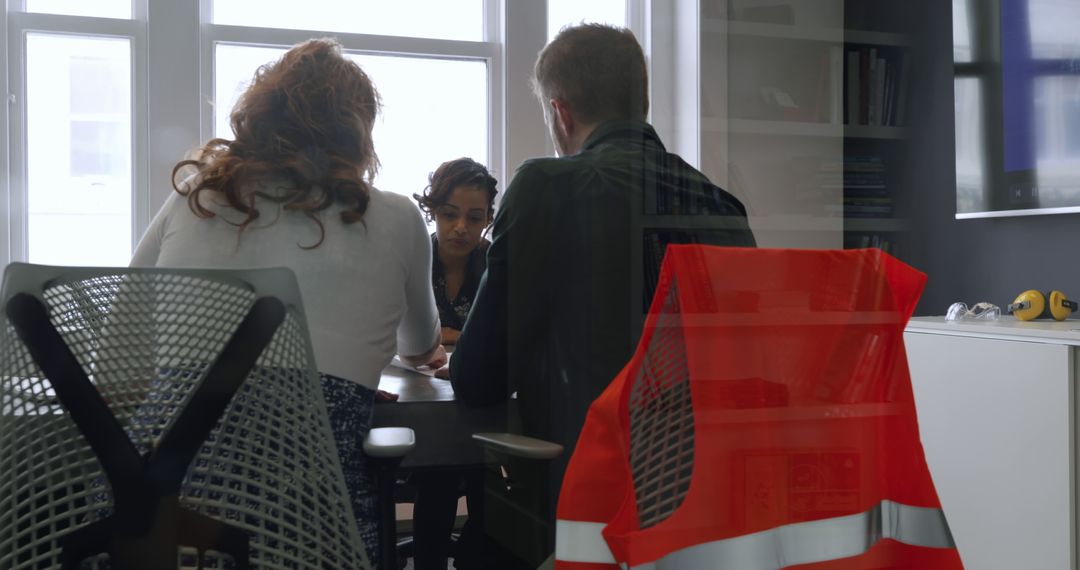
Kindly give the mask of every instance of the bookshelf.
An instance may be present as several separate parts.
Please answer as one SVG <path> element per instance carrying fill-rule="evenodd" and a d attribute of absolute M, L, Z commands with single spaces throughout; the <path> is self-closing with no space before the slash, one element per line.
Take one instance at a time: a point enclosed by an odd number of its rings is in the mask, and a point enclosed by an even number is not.
<path fill-rule="evenodd" d="M 907 236 L 916 234 L 907 215 L 918 207 L 909 190 L 919 178 L 918 151 L 909 151 L 910 141 L 924 139 L 926 127 L 918 125 L 911 108 L 900 109 L 919 92 L 918 74 L 928 74 L 917 33 L 926 0 L 694 0 L 651 4 L 653 120 L 669 148 L 702 170 L 712 181 L 741 200 L 748 210 L 750 226 L 760 247 L 825 248 L 879 247 L 903 259 Z M 713 231 L 716 221 L 700 215 L 676 215 L 644 209 L 640 213 L 639 236 L 631 246 L 636 264 L 660 252 L 667 233 Z M 632 298 L 637 303 L 655 277 L 642 270 Z"/>
<path fill-rule="evenodd" d="M 909 170 L 916 167 L 907 160 L 906 146 L 912 135 L 906 104 L 915 85 L 916 63 L 911 17 L 896 17 L 903 8 L 888 0 L 699 0 L 697 7 L 699 94 L 697 109 L 681 112 L 684 119 L 696 114 L 701 168 L 709 177 L 741 199 L 751 213 L 751 225 L 760 244 L 767 247 L 879 247 L 902 255 L 902 243 L 912 224 L 902 215 L 911 207 L 903 197 Z"/>
<path fill-rule="evenodd" d="M 884 105 L 879 110 L 878 126 L 867 126 L 851 119 L 854 109 L 850 96 L 845 100 L 849 105 L 844 141 L 844 157 L 873 157 L 881 161 L 884 170 L 880 179 L 891 207 L 887 214 L 874 217 L 848 217 L 845 221 L 844 247 L 878 247 L 902 259 L 908 258 L 913 225 L 907 214 L 914 211 L 916 187 L 914 173 L 923 166 L 915 161 L 915 153 L 909 151 L 913 141 L 924 136 L 914 102 L 930 66 L 917 47 L 921 16 L 925 18 L 927 1 L 917 0 L 901 3 L 884 0 L 847 1 L 844 6 L 845 28 L 845 51 L 849 59 L 858 54 L 865 74 L 866 56 L 876 51 L 885 70 L 877 69 L 879 83 L 884 74 Z M 849 94 L 853 87 L 852 69 L 850 60 L 844 70 Z M 845 185 L 845 198 L 859 193 L 858 189 Z M 863 136 L 864 132 L 879 135 L 885 131 L 895 136 Z"/>

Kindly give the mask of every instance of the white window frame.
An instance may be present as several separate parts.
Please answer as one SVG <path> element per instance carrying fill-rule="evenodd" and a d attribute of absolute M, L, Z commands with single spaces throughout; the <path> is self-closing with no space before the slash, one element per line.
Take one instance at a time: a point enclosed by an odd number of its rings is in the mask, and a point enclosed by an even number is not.
<path fill-rule="evenodd" d="M 23 12 L 26 0 L 6 0 L 6 9 L 0 12 L 0 44 L 7 47 L 8 57 L 0 57 L 0 92 L 7 102 L 0 110 L 0 174 L 0 256 L 0 266 L 28 259 L 28 215 L 26 105 L 26 34 L 31 32 L 127 38 L 131 41 L 132 103 L 132 250 L 173 188 L 169 182 L 173 166 L 189 152 L 209 139 L 213 131 L 214 66 L 213 45 L 222 43 L 285 48 L 312 37 L 335 36 L 349 53 L 480 60 L 488 65 L 489 154 L 486 161 L 505 189 L 522 160 L 553 153 L 541 110 L 528 83 L 536 55 L 546 42 L 547 0 L 484 0 L 484 40 L 480 42 L 219 25 L 211 24 L 212 0 L 133 0 L 133 19 L 127 20 Z M 649 32 L 654 0 L 627 0 L 627 25 L 635 32 L 649 56 L 652 50 Z M 663 100 L 654 96 L 654 108 Z"/>
<path fill-rule="evenodd" d="M 12 257 L 10 253 L 13 220 L 10 202 L 10 182 L 11 172 L 9 160 L 9 116 L 15 102 L 9 88 L 8 73 L 8 63 L 9 57 L 2 57 L 0 61 L 0 96 L 3 100 L 0 104 L 0 264 L 5 266 Z M 0 45 L 7 51 L 8 41 L 8 16 L 6 8 L 0 15 Z"/>
<path fill-rule="evenodd" d="M 6 229 L 0 232 L 0 262 L 26 261 L 29 254 L 28 231 L 28 160 L 26 51 L 28 34 L 37 33 L 86 37 L 120 38 L 130 40 L 131 106 L 131 232 L 132 248 L 149 222 L 144 216 L 146 193 L 137 190 L 147 186 L 147 144 L 144 120 L 139 119 L 146 116 L 146 17 L 145 2 L 133 1 L 133 18 L 128 20 L 23 12 L 25 0 L 8 0 L 4 24 L 6 48 L 10 55 L 5 63 L 6 123 L 6 153 L 1 153 L 8 160 L 6 185 L 0 181 L 0 196 Z"/>

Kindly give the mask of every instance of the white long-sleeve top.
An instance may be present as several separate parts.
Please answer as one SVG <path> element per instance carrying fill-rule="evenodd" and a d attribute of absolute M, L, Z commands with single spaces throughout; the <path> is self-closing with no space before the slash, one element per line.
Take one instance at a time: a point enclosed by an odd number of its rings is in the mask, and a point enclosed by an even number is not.
<path fill-rule="evenodd" d="M 186 198 L 173 191 L 138 244 L 131 262 L 132 267 L 229 268 L 287 267 L 296 272 L 319 371 L 354 381 L 373 389 L 379 384 L 380 372 L 397 352 L 409 356 L 427 353 L 435 344 L 441 330 L 431 284 L 431 242 L 419 211 L 406 197 L 373 189 L 363 223 L 343 224 L 338 205 L 319 213 L 326 233 L 323 243 L 314 249 L 301 249 L 319 241 L 318 225 L 301 213 L 283 211 L 278 204 L 260 198 L 256 205 L 261 214 L 241 233 L 236 225 L 246 216 L 225 204 L 222 196 L 203 191 L 199 202 L 218 215 L 207 220 L 193 215 Z"/>

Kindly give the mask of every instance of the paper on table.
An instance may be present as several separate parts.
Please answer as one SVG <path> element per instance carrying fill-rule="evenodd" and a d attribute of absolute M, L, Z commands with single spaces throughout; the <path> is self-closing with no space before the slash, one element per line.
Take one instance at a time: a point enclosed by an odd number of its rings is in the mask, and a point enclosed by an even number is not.
<path fill-rule="evenodd" d="M 415 372 L 429 376 L 434 376 L 436 370 L 426 367 L 420 368 L 414 367 L 402 361 L 398 355 L 394 355 L 390 365 L 403 369 Z M 447 365 L 452 355 L 451 351 L 447 351 Z"/>
<path fill-rule="evenodd" d="M 392 366 L 411 371 L 430 376 L 434 376 L 434 370 L 427 368 L 417 368 L 410 365 L 401 360 L 398 355 L 395 355 L 390 364 Z"/>

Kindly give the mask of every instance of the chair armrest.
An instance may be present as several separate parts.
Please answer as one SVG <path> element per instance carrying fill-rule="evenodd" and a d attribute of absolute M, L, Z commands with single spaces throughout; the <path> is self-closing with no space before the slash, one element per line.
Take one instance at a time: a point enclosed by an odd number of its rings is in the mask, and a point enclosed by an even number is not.
<path fill-rule="evenodd" d="M 558 444 L 526 436 L 508 433 L 473 433 L 472 438 L 480 442 L 485 446 L 496 451 L 502 452 L 512 456 L 527 458 L 548 460 L 560 456 L 564 447 Z"/>
<path fill-rule="evenodd" d="M 410 428 L 404 427 L 384 427 L 382 428 L 374 428 L 369 431 L 363 442 L 363 450 L 368 456 L 376 458 L 400 458 L 412 451 L 416 443 L 414 431 Z"/>

